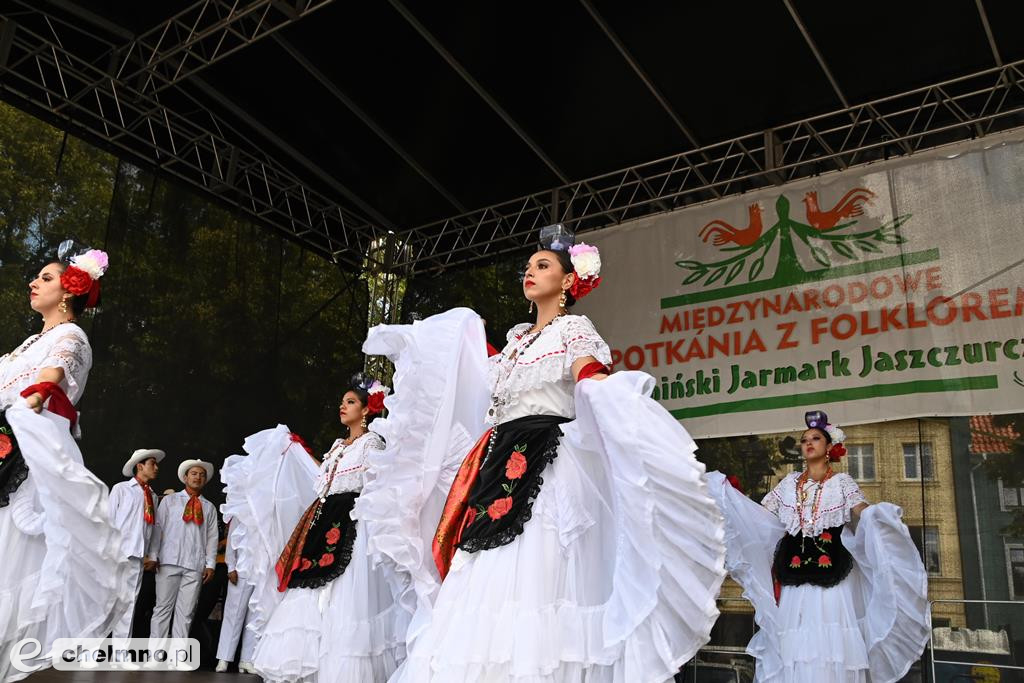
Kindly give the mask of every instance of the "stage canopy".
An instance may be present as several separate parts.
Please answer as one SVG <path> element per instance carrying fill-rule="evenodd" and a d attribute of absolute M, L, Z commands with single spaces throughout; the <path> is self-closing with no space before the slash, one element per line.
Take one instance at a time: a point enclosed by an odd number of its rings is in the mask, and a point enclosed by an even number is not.
<path fill-rule="evenodd" d="M 981 0 L 936 3 L 870 0 L 846 5 L 798 0 L 698 3 L 628 3 L 593 0 L 511 3 L 446 3 L 406 0 L 352 3 L 328 0 L 219 0 L 143 2 L 64 0 L 2 0 L 0 40 L 0 97 L 127 159 L 200 189 L 347 269 L 362 269 L 377 245 L 391 241 L 387 267 L 414 274 L 482 260 L 525 247 L 537 227 L 560 220 L 584 231 L 663 211 L 1024 125 L 1024 4 Z"/>

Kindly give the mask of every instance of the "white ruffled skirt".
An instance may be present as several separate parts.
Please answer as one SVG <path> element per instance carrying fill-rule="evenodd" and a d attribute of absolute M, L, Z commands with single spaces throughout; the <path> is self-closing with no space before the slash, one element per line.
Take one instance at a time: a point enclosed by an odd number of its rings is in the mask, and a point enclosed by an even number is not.
<path fill-rule="evenodd" d="M 404 640 L 411 613 L 397 605 L 387 567 L 377 567 L 366 551 L 370 535 L 364 523 L 358 521 L 350 563 L 341 575 L 322 588 L 291 588 L 282 593 L 278 591 L 275 564 L 299 518 L 314 498 L 313 484 L 319 469 L 301 447 L 291 440 L 288 427 L 282 425 L 246 438 L 247 456 L 231 456 L 220 474 L 227 487 L 223 514 L 230 518 L 237 570 L 255 587 L 249 604 L 253 614 L 247 627 L 255 630 L 258 638 L 253 665 L 267 682 L 385 683 L 405 656 Z"/>
<path fill-rule="evenodd" d="M 388 442 L 379 470 L 394 486 L 367 485 L 357 505 L 375 530 L 373 553 L 405 574 L 417 608 L 408 637 L 408 656 L 391 683 L 651 683 L 669 680 L 708 638 L 718 614 L 715 599 L 725 574 L 722 520 L 706 490 L 703 466 L 694 458 L 695 444 L 678 422 L 649 398 L 653 380 L 643 373 L 617 373 L 603 381 L 583 381 L 576 386 L 576 419 L 563 425 L 557 458 L 543 470 L 543 484 L 523 533 L 507 545 L 474 553 L 457 552 L 445 581 L 439 584 L 429 547 L 451 479 L 473 441 L 465 435 L 475 407 L 487 403 L 482 329 L 474 313 L 461 308 L 412 325 L 374 328 L 363 350 L 388 354 L 396 364 L 394 401 L 382 433 Z"/>
<path fill-rule="evenodd" d="M 708 473 L 709 486 L 726 520 L 727 566 L 732 577 L 743 587 L 743 595 L 753 604 L 758 631 L 751 640 L 746 651 L 757 659 L 756 681 L 795 683 L 859 682 L 890 683 L 899 680 L 920 657 L 929 639 L 930 619 L 927 596 L 927 573 L 896 505 L 877 502 L 863 511 L 854 534 L 848 525 L 843 532 L 843 543 L 855 560 L 850 575 L 835 587 L 825 588 L 810 585 L 783 586 L 778 606 L 774 599 L 771 570 L 773 554 L 784 529 L 775 516 L 733 488 L 719 472 Z"/>
<path fill-rule="evenodd" d="M 7 417 L 31 473 L 14 494 L 9 505 L 0 509 L 0 546 L 6 559 L 0 564 L 0 681 L 19 681 L 30 674 L 14 667 L 10 656 L 13 646 L 25 638 L 37 639 L 42 647 L 40 656 L 26 661 L 29 666 L 50 667 L 49 652 L 56 638 L 94 638 L 106 636 L 125 603 L 124 588 L 127 564 L 120 552 L 120 532 L 110 524 L 107 505 L 108 488 L 83 465 L 82 456 L 69 431 L 67 420 L 46 411 L 38 415 L 20 405 L 7 410 Z M 32 648 L 25 645 L 19 652 L 30 652 Z"/>

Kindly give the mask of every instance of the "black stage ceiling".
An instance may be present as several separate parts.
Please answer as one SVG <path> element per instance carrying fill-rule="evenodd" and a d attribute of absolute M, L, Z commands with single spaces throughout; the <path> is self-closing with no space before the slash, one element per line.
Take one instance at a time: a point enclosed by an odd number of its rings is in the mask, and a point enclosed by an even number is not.
<path fill-rule="evenodd" d="M 818 2 L 811 0 L 763 0 L 755 2 L 617 2 L 598 0 L 499 3 L 410 0 L 235 0 L 168 1 L 1 0 L 4 29 L 0 41 L 0 96 L 139 163 L 155 167 L 199 187 L 330 258 L 358 267 L 369 246 L 392 230 L 408 248 L 403 264 L 419 269 L 443 267 L 516 249 L 536 226 L 562 219 L 586 229 L 762 186 L 1022 125 L 1024 38 L 1024 3 L 1012 0 Z"/>

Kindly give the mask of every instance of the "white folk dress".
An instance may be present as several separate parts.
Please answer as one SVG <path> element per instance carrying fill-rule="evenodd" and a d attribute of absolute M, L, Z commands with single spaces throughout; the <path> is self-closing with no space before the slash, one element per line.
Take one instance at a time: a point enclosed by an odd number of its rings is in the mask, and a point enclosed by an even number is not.
<path fill-rule="evenodd" d="M 575 383 L 570 368 L 576 359 L 589 356 L 610 365 L 609 349 L 585 316 L 565 316 L 550 324 L 508 373 L 510 351 L 525 344 L 527 324 L 512 329 L 504 355 L 487 362 L 480 318 L 467 309 L 457 309 L 411 325 L 373 328 L 363 351 L 388 355 L 396 363 L 395 395 L 388 400 L 389 418 L 379 426 L 394 457 L 383 459 L 390 487 L 368 486 L 358 504 L 374 533 L 372 551 L 382 562 L 397 565 L 408 578 L 408 598 L 417 610 L 408 635 L 409 656 L 394 678 L 394 682 L 641 683 L 668 681 L 705 641 L 718 614 L 715 599 L 725 572 L 722 521 L 705 487 L 703 466 L 694 458 L 695 444 L 679 423 L 649 398 L 654 380 L 643 373 L 616 373 L 606 380 Z M 555 459 L 543 470 L 543 484 L 521 533 L 506 545 L 471 553 L 459 549 L 442 584 L 429 547 L 453 475 L 479 435 L 491 394 L 504 399 L 498 422 L 534 415 L 564 416 Z"/>
<path fill-rule="evenodd" d="M 902 509 L 889 503 L 877 503 L 864 509 L 854 532 L 851 523 L 853 508 L 866 501 L 857 483 L 846 473 L 837 473 L 822 483 L 806 481 L 801 525 L 796 489 L 800 472 L 787 475 L 758 505 L 733 488 L 719 472 L 709 473 L 712 494 L 716 497 L 726 520 L 729 571 L 754 606 L 759 630 L 748 645 L 748 652 L 757 659 L 756 680 L 791 683 L 834 683 L 850 682 L 891 683 L 903 677 L 922 652 L 929 637 L 930 624 L 927 600 L 927 574 L 902 519 Z M 773 556 L 782 535 L 819 537 L 823 530 L 843 526 L 841 541 L 854 560 L 850 574 L 835 586 L 783 585 L 778 605 L 774 599 L 772 581 Z M 811 517 L 818 488 L 823 486 L 816 515 Z"/>
<path fill-rule="evenodd" d="M 6 559 L 0 566 L 0 681 L 20 680 L 29 674 L 12 667 L 11 648 L 22 639 L 35 638 L 42 646 L 41 656 L 27 664 L 49 666 L 48 653 L 55 638 L 106 636 L 124 604 L 123 587 L 127 565 L 120 551 L 121 535 L 108 519 L 108 488 L 84 466 L 81 453 L 72 436 L 68 420 L 45 410 L 38 415 L 28 408 L 19 392 L 35 383 L 41 369 L 60 367 L 65 372 L 61 387 L 73 404 L 82 396 L 93 358 L 85 332 L 75 324 L 66 323 L 29 338 L 14 351 L 0 358 L 0 405 L 14 433 L 30 473 L 13 492 L 3 493 L 8 504 L 0 508 L 0 545 Z"/>
<path fill-rule="evenodd" d="M 404 636 L 410 615 L 395 603 L 386 568 L 373 566 L 367 551 L 368 533 L 364 524 L 356 518 L 356 534 L 350 560 L 341 575 L 319 588 L 291 588 L 279 593 L 275 563 L 303 513 L 316 498 L 362 490 L 370 460 L 380 454 L 384 442 L 370 431 L 347 446 L 338 439 L 318 467 L 284 425 L 249 437 L 244 446 L 249 456 L 233 456 L 226 461 L 221 476 L 227 487 L 223 514 L 231 519 L 231 540 L 236 546 L 236 569 L 254 589 L 250 601 L 251 618 L 247 628 L 254 629 L 258 639 L 253 664 L 265 681 L 314 681 L 318 683 L 385 683 L 405 656 Z"/>

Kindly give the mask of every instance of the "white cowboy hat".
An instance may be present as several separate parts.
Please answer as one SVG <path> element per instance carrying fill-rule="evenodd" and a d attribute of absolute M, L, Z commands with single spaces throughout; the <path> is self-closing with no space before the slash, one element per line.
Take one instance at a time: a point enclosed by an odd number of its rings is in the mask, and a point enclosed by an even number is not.
<path fill-rule="evenodd" d="M 214 471 L 214 467 L 211 463 L 196 459 L 190 459 L 182 462 L 178 468 L 178 478 L 182 483 L 186 483 L 185 477 L 189 469 L 193 467 L 199 466 L 205 469 L 207 476 L 207 482 L 213 479 Z"/>
<path fill-rule="evenodd" d="M 122 474 L 127 477 L 133 477 L 135 473 L 135 465 L 150 458 L 154 458 L 159 463 L 165 456 L 165 452 L 157 449 L 137 449 L 130 457 L 123 466 Z"/>

